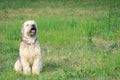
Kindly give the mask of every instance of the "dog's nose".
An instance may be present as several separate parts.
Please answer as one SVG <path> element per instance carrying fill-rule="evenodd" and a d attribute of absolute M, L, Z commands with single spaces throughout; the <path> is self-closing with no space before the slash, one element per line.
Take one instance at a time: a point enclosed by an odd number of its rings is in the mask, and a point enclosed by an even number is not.
<path fill-rule="evenodd" d="M 32 24 L 32 27 L 35 27 L 35 24 Z"/>

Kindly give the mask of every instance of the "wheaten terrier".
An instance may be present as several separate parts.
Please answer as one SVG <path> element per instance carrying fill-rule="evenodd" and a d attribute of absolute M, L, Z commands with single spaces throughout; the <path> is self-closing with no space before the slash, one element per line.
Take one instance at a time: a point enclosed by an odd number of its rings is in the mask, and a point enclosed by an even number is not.
<path fill-rule="evenodd" d="M 35 74 L 39 74 L 42 69 L 42 65 L 41 54 L 40 47 L 39 43 L 36 38 L 37 30 L 38 32 L 37 26 L 35 22 L 36 21 L 30 20 L 25 22 L 24 23 L 21 31 L 22 35 L 22 42 L 20 44 L 19 52 L 19 56 L 14 66 L 14 69 L 18 72 L 23 72 L 24 74 L 28 74 L 32 73 Z"/>

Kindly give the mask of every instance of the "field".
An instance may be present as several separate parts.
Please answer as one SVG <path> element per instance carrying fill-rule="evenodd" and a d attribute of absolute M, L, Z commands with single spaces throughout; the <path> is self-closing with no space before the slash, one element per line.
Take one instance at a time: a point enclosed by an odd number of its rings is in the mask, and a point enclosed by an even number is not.
<path fill-rule="evenodd" d="M 11 0 L 0 0 L 0 56 L 0 80 L 119 80 L 120 78 L 120 0 L 15 0 L 17 1 Z M 42 55 L 44 67 L 42 71 L 39 75 L 26 75 L 20 74 L 15 72 L 13 66 L 18 56 L 19 50 L 19 44 L 21 41 L 21 34 L 20 32 L 23 22 L 27 20 L 34 20 L 37 22 L 39 31 L 37 37 L 41 45 Z"/>

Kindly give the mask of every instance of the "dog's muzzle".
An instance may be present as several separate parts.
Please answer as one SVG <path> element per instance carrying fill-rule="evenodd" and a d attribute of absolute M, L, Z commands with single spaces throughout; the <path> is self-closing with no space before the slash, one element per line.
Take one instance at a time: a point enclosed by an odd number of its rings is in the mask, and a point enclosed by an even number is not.
<path fill-rule="evenodd" d="M 30 36 L 32 36 L 36 35 L 36 30 L 37 32 L 36 26 L 33 24 L 31 28 L 29 34 L 30 32 Z"/>

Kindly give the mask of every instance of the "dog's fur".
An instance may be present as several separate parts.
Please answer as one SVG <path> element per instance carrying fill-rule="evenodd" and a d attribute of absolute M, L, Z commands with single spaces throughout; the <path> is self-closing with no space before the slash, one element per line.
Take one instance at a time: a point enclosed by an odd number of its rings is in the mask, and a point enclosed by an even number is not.
<path fill-rule="evenodd" d="M 14 68 L 17 72 L 21 72 L 25 74 L 31 74 L 31 73 L 35 74 L 39 74 L 42 69 L 42 62 L 41 57 L 42 59 L 41 54 L 40 47 L 39 43 L 36 38 L 36 35 L 38 31 L 37 26 L 35 22 L 36 21 L 30 20 L 29 20 L 25 22 L 24 23 L 21 31 L 22 35 L 22 42 L 20 44 L 19 52 L 19 56 L 14 66 Z"/>

